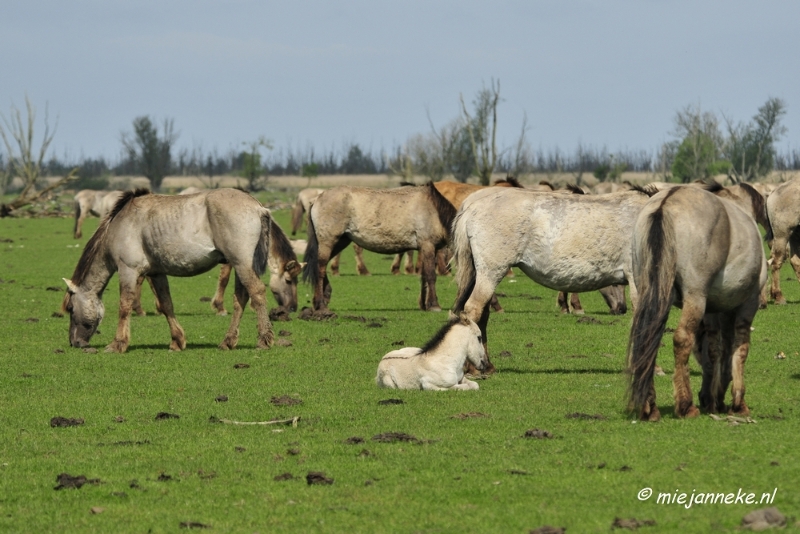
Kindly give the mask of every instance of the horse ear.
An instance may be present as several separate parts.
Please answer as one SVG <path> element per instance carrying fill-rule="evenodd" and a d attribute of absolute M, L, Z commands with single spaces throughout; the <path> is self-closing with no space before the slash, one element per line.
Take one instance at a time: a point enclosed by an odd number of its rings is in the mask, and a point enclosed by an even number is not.
<path fill-rule="evenodd" d="M 289 275 L 293 277 L 298 275 L 302 270 L 302 266 L 298 262 L 294 260 L 290 260 L 290 261 L 286 263 L 284 269 Z"/>
<path fill-rule="evenodd" d="M 62 278 L 65 283 L 66 283 L 68 290 L 69 294 L 74 294 L 78 292 L 78 288 L 71 280 L 64 278 Z"/>
<path fill-rule="evenodd" d="M 466 313 L 464 312 L 460 312 L 458 317 L 462 325 L 468 325 L 470 324 L 470 320 Z"/>

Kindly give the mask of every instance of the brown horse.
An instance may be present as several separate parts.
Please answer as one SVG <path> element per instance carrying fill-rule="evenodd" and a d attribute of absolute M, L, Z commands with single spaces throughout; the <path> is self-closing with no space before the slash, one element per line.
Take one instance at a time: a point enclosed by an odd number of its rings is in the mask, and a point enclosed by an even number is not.
<path fill-rule="evenodd" d="M 699 187 L 685 186 L 667 189 L 653 196 L 640 212 L 633 230 L 633 274 L 639 297 L 634 313 L 629 345 L 630 405 L 642 420 L 656 421 L 661 417 L 656 403 L 653 379 L 656 358 L 672 304 L 683 309 L 673 339 L 675 363 L 674 379 L 675 415 L 679 417 L 696 417 L 700 411 L 693 405 L 689 381 L 688 358 L 694 348 L 703 369 L 703 377 L 699 400 L 701 408 L 712 413 L 725 410 L 724 395 L 729 382 L 733 381 L 731 413 L 746 414 L 750 413 L 744 401 L 743 371 L 749 348 L 750 328 L 757 309 L 760 291 L 766 280 L 766 265 L 759 232 L 752 218 L 734 204 Z"/>
<path fill-rule="evenodd" d="M 321 193 L 325 191 L 324 189 L 312 188 L 308 188 L 300 191 L 292 210 L 292 226 L 291 235 L 295 236 L 297 231 L 302 228 L 303 220 L 305 219 L 304 214 L 308 213 L 312 204 Z M 357 272 L 360 275 L 368 276 L 370 273 L 363 259 L 363 249 L 359 246 L 354 244 L 354 250 Z M 331 261 L 331 273 L 338 277 L 339 273 L 340 255 L 338 253 Z"/>
<path fill-rule="evenodd" d="M 85 189 L 78 192 L 74 198 L 74 238 L 78 239 L 82 237 L 82 224 L 89 215 L 92 215 L 103 219 L 112 208 L 122 195 L 124 191 L 102 191 Z"/>
<path fill-rule="evenodd" d="M 770 193 L 766 202 L 771 229 L 764 238 L 771 242 L 771 255 L 770 260 L 771 274 L 770 295 L 776 304 L 782 305 L 787 303 L 782 293 L 780 286 L 780 270 L 786 258 L 788 244 L 789 260 L 797 278 L 800 282 L 800 179 L 795 179 L 782 184 Z"/>
<path fill-rule="evenodd" d="M 271 219 L 270 212 L 249 194 L 233 189 L 217 189 L 193 195 L 181 196 L 155 195 L 146 190 L 125 193 L 89 240 L 71 278 L 64 280 L 68 288 L 64 307 L 70 314 L 69 340 L 73 347 L 86 347 L 104 315 L 103 292 L 114 273 L 119 272 L 120 297 L 119 322 L 114 340 L 106 348 L 106 352 L 126 352 L 130 338 L 130 318 L 133 302 L 145 277 L 150 277 L 156 295 L 170 328 L 171 337 L 170 350 L 183 350 L 186 346 L 185 334 L 175 318 L 167 276 L 192 276 L 204 273 L 220 263 L 228 262 L 236 272 L 234 312 L 228 332 L 220 345 L 220 349 L 232 349 L 238 344 L 238 328 L 244 308 L 250 298 L 256 311 L 258 327 L 257 348 L 268 348 L 273 343 L 273 334 L 266 308 L 265 286 L 260 278 L 267 268 Z"/>
<path fill-rule="evenodd" d="M 298 277 L 303 265 L 298 260 L 292 244 L 278 224 L 273 221 L 270 227 L 270 246 L 268 258 L 268 268 L 270 272 L 270 279 L 269 286 L 278 306 L 293 312 L 297 310 L 297 289 Z M 232 269 L 230 264 L 221 264 L 217 289 L 211 303 L 211 307 L 217 311 L 217 315 L 227 315 L 224 305 L 224 295 Z"/>
<path fill-rule="evenodd" d="M 312 206 L 309 219 L 309 239 L 303 276 L 314 288 L 313 307 L 316 311 L 327 309 L 331 288 L 326 271 L 330 258 L 343 250 L 351 241 L 373 252 L 392 254 L 410 250 L 419 250 L 422 260 L 421 290 L 418 304 L 422 310 L 441 311 L 435 289 L 436 275 L 434 263 L 436 251 L 447 245 L 450 225 L 456 212 L 452 205 L 440 194 L 433 184 L 426 185 L 383 189 L 373 189 L 344 186 L 329 189 L 319 196 Z"/>

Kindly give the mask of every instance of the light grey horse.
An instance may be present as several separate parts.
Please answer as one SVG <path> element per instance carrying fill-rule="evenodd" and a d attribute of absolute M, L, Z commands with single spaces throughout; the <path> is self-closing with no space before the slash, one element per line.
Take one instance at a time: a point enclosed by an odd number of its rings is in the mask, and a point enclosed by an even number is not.
<path fill-rule="evenodd" d="M 151 279 L 153 288 L 170 328 L 171 337 L 170 350 L 183 350 L 186 346 L 185 334 L 175 318 L 167 276 L 194 276 L 205 272 L 221 263 L 229 263 L 236 273 L 234 310 L 230 326 L 220 349 L 233 349 L 237 344 L 241 317 L 249 298 L 256 312 L 258 328 L 257 348 L 268 348 L 273 343 L 273 334 L 266 308 L 265 286 L 260 278 L 267 267 L 271 218 L 269 210 L 248 194 L 234 189 L 217 189 L 193 195 L 155 195 L 146 190 L 125 193 L 117 203 L 88 242 L 71 278 L 64 280 L 67 285 L 64 307 L 70 314 L 69 340 L 72 347 L 86 347 L 104 315 L 103 292 L 114 273 L 119 272 L 120 298 L 119 321 L 114 339 L 106 348 L 106 352 L 126 352 L 130 338 L 130 317 L 134 301 L 146 276 Z"/>
<path fill-rule="evenodd" d="M 74 239 L 82 238 L 82 226 L 84 221 L 90 214 L 103 219 L 109 211 L 110 212 L 114 205 L 122 195 L 124 191 L 103 191 L 86 189 L 78 192 L 74 198 L 74 215 L 75 219 L 74 228 Z"/>
<path fill-rule="evenodd" d="M 770 295 L 776 304 L 787 304 L 780 287 L 780 270 L 786 259 L 787 247 L 789 252 L 789 260 L 797 278 L 800 280 L 800 179 L 795 179 L 782 184 L 771 192 L 766 201 L 771 230 L 765 238 L 771 242 L 771 255 L 770 259 L 771 273 Z"/>
<path fill-rule="evenodd" d="M 725 410 L 725 391 L 732 380 L 732 413 L 747 415 L 749 411 L 744 401 L 744 365 L 749 349 L 751 324 L 758 308 L 760 291 L 766 280 L 766 263 L 759 233 L 754 219 L 732 203 L 699 187 L 685 186 L 668 189 L 653 196 L 640 212 L 633 230 L 633 274 L 639 297 L 634 313 L 629 345 L 630 405 L 642 420 L 656 421 L 660 418 L 653 381 L 656 358 L 672 304 L 683 309 L 673 339 L 675 363 L 674 379 L 675 416 L 696 417 L 700 411 L 693 405 L 689 379 L 688 358 L 694 348 L 703 369 L 703 379 L 699 399 L 701 408 L 712 413 Z"/>

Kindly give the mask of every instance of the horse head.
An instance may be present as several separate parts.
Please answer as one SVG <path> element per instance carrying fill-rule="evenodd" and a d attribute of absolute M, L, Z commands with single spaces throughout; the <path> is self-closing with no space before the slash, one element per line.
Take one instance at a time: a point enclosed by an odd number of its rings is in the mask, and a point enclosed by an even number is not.
<path fill-rule="evenodd" d="M 298 276 L 304 265 L 294 260 L 290 260 L 280 269 L 270 277 L 270 289 L 279 306 L 284 307 L 293 312 L 297 310 L 298 301 L 297 292 Z"/>
<path fill-rule="evenodd" d="M 488 356 L 484 347 L 482 335 L 479 326 L 473 321 L 463 312 L 459 313 L 460 324 L 467 328 L 467 341 L 466 346 L 467 356 L 467 360 L 473 364 L 479 370 L 484 370 L 489 364 Z"/>
<path fill-rule="evenodd" d="M 104 316 L 104 304 L 97 294 L 82 289 L 71 281 L 65 278 L 64 280 L 67 285 L 67 294 L 64 300 L 64 308 L 70 315 L 69 340 L 72 347 L 81 348 L 87 346 L 91 337 L 96 333 L 98 327 Z"/>

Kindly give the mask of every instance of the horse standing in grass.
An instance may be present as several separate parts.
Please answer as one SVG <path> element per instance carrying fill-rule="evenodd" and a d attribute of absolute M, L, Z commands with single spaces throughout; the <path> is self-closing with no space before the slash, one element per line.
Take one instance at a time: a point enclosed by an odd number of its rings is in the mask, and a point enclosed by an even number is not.
<path fill-rule="evenodd" d="M 407 347 L 387 353 L 380 362 L 376 377 L 376 383 L 379 387 L 401 389 L 444 390 L 478 390 L 480 385 L 464 377 L 464 366 L 467 361 L 481 370 L 487 362 L 479 327 L 465 315 L 460 316 L 452 319 L 439 330 L 436 335 L 421 348 Z"/>
<path fill-rule="evenodd" d="M 373 189 L 344 186 L 329 189 L 319 196 L 312 206 L 309 219 L 309 239 L 303 278 L 313 286 L 314 294 L 312 303 L 314 311 L 327 310 L 331 289 L 326 270 L 330 258 L 343 250 L 351 241 L 368 250 L 385 254 L 392 254 L 414 249 L 419 251 L 422 261 L 421 287 L 419 305 L 422 310 L 441 311 L 434 286 L 436 281 L 435 260 L 436 251 L 447 245 L 450 225 L 457 210 L 430 183 L 422 186 L 404 187 L 389 189 Z"/>
<path fill-rule="evenodd" d="M 772 191 L 767 198 L 767 208 L 771 229 L 764 238 L 771 242 L 771 255 L 770 260 L 771 274 L 770 295 L 776 304 L 782 305 L 787 303 L 780 288 L 780 270 L 786 259 L 788 245 L 789 260 L 797 278 L 800 282 L 800 179 L 795 179 L 784 183 Z"/>
<path fill-rule="evenodd" d="M 452 311 L 457 314 L 463 311 L 480 326 L 485 345 L 490 301 L 496 288 L 510 267 L 517 266 L 535 282 L 558 291 L 581 292 L 596 290 L 615 284 L 626 284 L 632 282 L 630 237 L 638 213 L 649 199 L 645 192 L 638 190 L 615 193 L 602 196 L 541 193 L 518 189 L 489 188 L 475 193 L 464 202 L 453 224 L 452 246 L 457 267 L 458 294 Z M 631 283 L 631 297 L 635 308 L 636 298 L 635 287 Z M 488 372 L 495 370 L 490 362 Z"/>
<path fill-rule="evenodd" d="M 276 301 L 278 306 L 292 312 L 296 311 L 298 303 L 297 292 L 298 277 L 303 265 L 297 259 L 293 244 L 287 237 L 281 228 L 273 221 L 270 227 L 270 246 L 268 258 L 268 268 L 270 272 L 270 278 L 269 287 Z M 224 305 L 224 295 L 232 269 L 230 264 L 222 264 L 220 270 L 217 289 L 211 303 L 212 308 L 216 310 L 218 315 L 227 315 Z"/>
<path fill-rule="evenodd" d="M 311 206 L 318 196 L 324 192 L 324 189 L 308 188 L 300 191 L 292 210 L 292 224 L 291 235 L 295 236 L 297 231 L 302 228 L 303 220 L 305 219 L 304 214 L 309 213 Z M 357 273 L 360 275 L 368 276 L 370 273 L 363 259 L 363 249 L 354 243 L 354 250 Z M 331 273 L 338 277 L 339 273 L 340 255 L 338 254 L 331 259 Z"/>
<path fill-rule="evenodd" d="M 149 277 L 170 329 L 171 337 L 170 350 L 183 350 L 186 346 L 185 334 L 175 318 L 167 276 L 194 276 L 206 272 L 218 264 L 228 262 L 236 272 L 234 312 L 228 332 L 220 345 L 220 349 L 232 349 L 238 344 L 240 318 L 249 298 L 256 312 L 258 327 L 257 348 L 269 348 L 273 342 L 272 327 L 267 314 L 265 288 L 260 278 L 267 268 L 271 219 L 270 212 L 249 194 L 233 189 L 218 189 L 193 195 L 181 196 L 153 195 L 147 190 L 125 192 L 88 242 L 71 279 L 64 279 L 68 289 L 64 304 L 70 315 L 69 340 L 73 347 L 86 347 L 104 315 L 103 292 L 114 273 L 119 272 L 120 300 L 119 321 L 114 340 L 106 348 L 107 352 L 126 352 L 130 338 L 130 319 L 133 303 L 145 277 Z"/>
<path fill-rule="evenodd" d="M 725 391 L 732 380 L 730 413 L 747 415 L 750 411 L 744 401 L 744 365 L 749 349 L 751 325 L 759 304 L 759 294 L 766 280 L 766 265 L 759 232 L 753 218 L 732 203 L 698 187 L 686 186 L 672 188 L 654 195 L 639 213 L 633 232 L 633 275 L 639 298 L 634 314 L 629 344 L 630 405 L 642 420 L 655 421 L 660 419 L 653 380 L 656 358 L 672 304 L 683 309 L 673 339 L 675 363 L 674 379 L 675 415 L 679 417 L 696 417 L 700 411 L 693 405 L 689 381 L 688 358 L 694 348 L 703 369 L 703 379 L 698 401 L 702 409 L 712 413 L 725 411 Z"/>
<path fill-rule="evenodd" d="M 85 189 L 78 192 L 74 198 L 74 214 L 75 218 L 74 229 L 74 238 L 78 239 L 82 237 L 82 224 L 90 214 L 103 219 L 111 210 L 122 195 L 124 191 L 102 191 Z"/>

